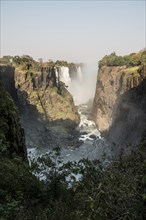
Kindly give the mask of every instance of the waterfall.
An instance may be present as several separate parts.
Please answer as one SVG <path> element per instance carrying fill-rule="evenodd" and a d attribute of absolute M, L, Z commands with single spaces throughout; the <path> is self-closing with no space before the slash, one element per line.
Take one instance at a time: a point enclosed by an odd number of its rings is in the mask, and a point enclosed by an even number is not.
<path fill-rule="evenodd" d="M 81 67 L 79 65 L 77 68 L 77 80 L 81 82 L 82 80 L 82 74 Z"/>
<path fill-rule="evenodd" d="M 57 67 L 54 67 L 56 79 L 57 86 L 59 82 L 59 72 Z"/>
<path fill-rule="evenodd" d="M 65 84 L 65 85 L 69 86 L 71 81 L 71 79 L 69 73 L 69 68 L 64 66 L 60 67 L 60 81 L 64 82 Z"/>

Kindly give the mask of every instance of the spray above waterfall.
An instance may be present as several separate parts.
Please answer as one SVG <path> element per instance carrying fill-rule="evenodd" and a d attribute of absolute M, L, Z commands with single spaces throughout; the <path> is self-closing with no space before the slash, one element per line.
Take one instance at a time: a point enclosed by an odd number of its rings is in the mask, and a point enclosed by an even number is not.
<path fill-rule="evenodd" d="M 83 79 L 82 73 L 83 74 L 80 66 L 78 66 L 77 69 L 77 81 L 80 81 L 80 83 Z"/>
<path fill-rule="evenodd" d="M 58 68 L 59 73 L 59 77 L 60 81 L 64 82 L 67 87 L 68 91 L 72 94 L 76 105 L 82 104 L 88 102 L 88 100 L 93 98 L 96 84 L 95 85 L 96 79 L 96 70 L 90 66 L 83 66 L 77 65 L 74 71 L 70 72 L 70 68 L 65 66 L 62 66 Z"/>
<path fill-rule="evenodd" d="M 72 66 L 72 68 L 71 68 L 67 66 L 57 66 L 57 64 L 54 68 L 56 76 L 56 80 L 58 81 L 59 80 L 63 82 L 66 86 L 68 90 L 72 95 L 74 99 L 75 104 L 77 105 L 82 104 L 88 102 L 88 100 L 93 98 L 94 96 L 96 77 L 96 70 L 90 66 L 85 65 L 79 66 L 81 65 Z"/>

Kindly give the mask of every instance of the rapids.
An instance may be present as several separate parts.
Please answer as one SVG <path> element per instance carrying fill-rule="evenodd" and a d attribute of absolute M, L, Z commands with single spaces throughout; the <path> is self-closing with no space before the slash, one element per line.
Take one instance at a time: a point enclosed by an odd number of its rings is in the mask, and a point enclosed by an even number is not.
<path fill-rule="evenodd" d="M 96 159 L 98 159 L 105 162 L 105 157 L 107 162 L 111 160 L 111 152 L 109 147 L 105 140 L 101 136 L 100 132 L 97 130 L 94 122 L 88 119 L 90 112 L 87 105 L 79 105 L 78 107 L 78 111 L 80 115 L 81 120 L 79 125 L 77 129 L 80 133 L 80 135 L 79 140 L 83 142 L 82 143 L 79 147 L 74 146 L 73 148 L 62 148 L 61 151 L 61 156 L 63 160 L 64 163 L 70 161 L 77 161 L 77 163 L 80 159 L 87 158 L 91 160 Z M 50 152 L 50 149 L 47 149 L 44 151 L 37 150 L 36 148 L 29 148 L 28 150 L 28 154 L 30 158 L 37 158 L 37 157 Z"/>

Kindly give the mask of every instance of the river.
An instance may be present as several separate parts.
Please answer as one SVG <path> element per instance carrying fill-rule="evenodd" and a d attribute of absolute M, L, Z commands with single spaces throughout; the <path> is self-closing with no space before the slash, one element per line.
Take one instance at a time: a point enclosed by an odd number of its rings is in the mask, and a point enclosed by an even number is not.
<path fill-rule="evenodd" d="M 82 143 L 79 147 L 69 148 L 61 148 L 61 156 L 64 163 L 70 161 L 77 161 L 77 163 L 80 159 L 87 158 L 90 160 L 97 159 L 103 161 L 103 160 L 107 162 L 111 160 L 111 150 L 106 141 L 101 135 L 99 131 L 98 131 L 94 122 L 88 119 L 90 112 L 88 106 L 85 104 L 83 104 L 78 106 L 78 111 L 80 115 L 81 120 L 79 125 L 77 129 L 80 133 L 79 140 L 83 142 Z M 29 148 L 28 151 L 28 155 L 30 159 L 32 158 L 36 158 L 42 155 L 50 152 L 50 149 L 42 150 L 44 151 L 39 150 L 36 148 Z"/>

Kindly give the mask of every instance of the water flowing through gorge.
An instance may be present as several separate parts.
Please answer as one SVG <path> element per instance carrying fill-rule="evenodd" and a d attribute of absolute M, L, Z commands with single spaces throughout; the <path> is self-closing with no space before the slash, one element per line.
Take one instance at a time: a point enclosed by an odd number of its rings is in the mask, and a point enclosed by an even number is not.
<path fill-rule="evenodd" d="M 102 158 L 106 155 L 107 160 L 111 155 L 110 149 L 104 138 L 102 138 L 100 133 L 97 129 L 95 124 L 92 120 L 88 119 L 91 114 L 91 110 L 88 105 L 89 104 L 83 104 L 85 99 L 84 99 L 83 95 L 84 97 L 85 84 L 84 86 L 85 81 L 84 74 L 83 74 L 80 66 L 77 67 L 77 74 L 76 79 L 71 79 L 71 77 L 69 73 L 69 68 L 67 67 L 62 66 L 60 67 L 55 69 L 56 75 L 59 76 L 60 81 L 64 82 L 67 87 L 68 90 L 72 95 L 77 106 L 79 115 L 80 115 L 80 123 L 78 127 L 76 128 L 79 133 L 80 134 L 78 139 L 80 143 L 80 147 L 75 145 L 72 147 L 61 147 L 61 155 L 63 159 L 63 162 L 72 161 L 78 161 L 83 158 L 94 159 L 98 159 L 102 160 Z M 46 153 L 50 152 L 50 149 L 46 149 L 28 148 L 28 153 L 30 157 L 37 157 Z"/>
<path fill-rule="evenodd" d="M 105 140 L 101 136 L 100 132 L 97 130 L 94 122 L 90 120 L 88 120 L 88 116 L 90 113 L 88 109 L 88 106 L 86 104 L 78 106 L 78 109 L 81 119 L 80 123 L 77 129 L 80 133 L 79 140 L 82 141 L 81 145 L 78 147 L 75 146 L 71 148 L 61 148 L 61 156 L 63 160 L 63 162 L 72 161 L 79 161 L 80 159 L 87 158 L 92 160 L 95 159 L 103 160 L 103 157 L 107 156 L 106 157 L 106 161 L 109 161 L 111 158 L 111 151 L 108 145 Z M 50 149 L 40 150 L 35 149 L 37 148 L 31 148 L 33 149 L 28 149 L 28 152 L 29 156 L 34 158 L 47 153 L 50 152 Z"/>

